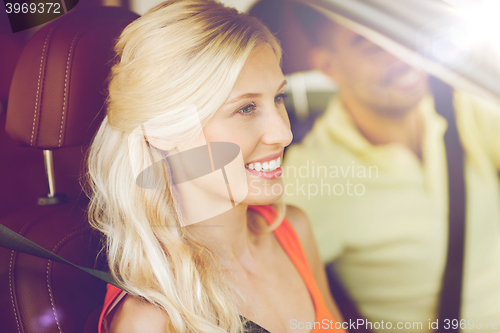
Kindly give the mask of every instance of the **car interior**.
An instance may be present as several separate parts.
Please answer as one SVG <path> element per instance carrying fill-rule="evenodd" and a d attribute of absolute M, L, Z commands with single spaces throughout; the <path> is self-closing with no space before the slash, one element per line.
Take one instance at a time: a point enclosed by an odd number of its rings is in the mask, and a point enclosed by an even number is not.
<path fill-rule="evenodd" d="M 0 110 L 0 151 L 2 155 L 0 166 L 0 186 L 3 190 L 0 199 L 0 223 L 56 254 L 78 265 L 105 270 L 106 264 L 101 252 L 100 236 L 89 227 L 85 211 L 88 200 L 82 187 L 86 148 L 104 116 L 106 82 L 113 59 L 112 52 L 114 41 L 124 27 L 139 16 L 127 8 L 133 7 L 128 1 L 122 1 L 119 7 L 93 1 L 81 2 L 69 13 L 33 31 L 1 34 L 1 43 L 7 46 L 8 52 L 2 52 L 0 90 L 2 106 Z M 97 332 L 97 323 L 106 290 L 106 283 L 72 267 L 0 247 L 0 314 L 1 332 Z M 298 73 L 288 76 L 290 97 L 286 101 L 295 142 L 299 142 L 309 130 L 334 91 L 333 84 Z M 302 60 L 287 54 L 285 74 L 300 70 Z M 309 80 L 324 82 L 318 90 L 305 90 Z M 255 8 L 254 13 L 258 16 L 260 8 Z"/>
<path fill-rule="evenodd" d="M 47 24 L 31 37 L 20 54 L 12 78 L 6 111 L 2 115 L 1 148 L 5 158 L 2 163 L 2 186 L 10 193 L 2 198 L 1 223 L 45 248 L 81 266 L 103 269 L 105 265 L 98 255 L 101 248 L 100 237 L 89 228 L 85 214 L 87 199 L 81 187 L 81 175 L 86 147 L 102 120 L 105 84 L 112 61 L 112 50 L 115 39 L 126 25 L 139 16 L 121 7 L 90 6 L 75 11 Z M 99 312 L 105 293 L 105 283 L 79 270 L 43 259 L 1 248 L 0 299 L 2 332 L 96 332 Z"/>

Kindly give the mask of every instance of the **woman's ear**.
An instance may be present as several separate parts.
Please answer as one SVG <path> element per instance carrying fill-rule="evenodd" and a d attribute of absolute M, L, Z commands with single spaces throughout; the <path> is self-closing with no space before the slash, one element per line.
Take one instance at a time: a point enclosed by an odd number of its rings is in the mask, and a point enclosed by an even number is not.
<path fill-rule="evenodd" d="M 145 135 L 146 141 L 152 146 L 159 150 L 168 151 L 170 154 L 185 151 L 201 146 L 208 145 L 204 135 L 204 131 L 200 131 L 197 136 L 188 141 L 182 142 L 183 143 L 174 142 L 152 136 Z"/>
<path fill-rule="evenodd" d="M 315 47 L 310 50 L 309 55 L 309 62 L 311 67 L 322 72 L 331 78 L 336 81 L 338 70 L 338 60 L 336 54 L 332 51 L 324 47 Z"/>
<path fill-rule="evenodd" d="M 156 138 L 151 136 L 145 136 L 145 140 L 149 143 L 149 145 L 159 150 L 170 152 L 172 151 L 176 148 L 174 144 L 170 143 L 163 139 Z"/>

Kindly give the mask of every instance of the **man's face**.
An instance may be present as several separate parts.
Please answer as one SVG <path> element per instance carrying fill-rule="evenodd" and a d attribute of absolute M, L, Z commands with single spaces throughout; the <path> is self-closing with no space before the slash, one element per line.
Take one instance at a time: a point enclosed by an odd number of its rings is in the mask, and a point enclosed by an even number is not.
<path fill-rule="evenodd" d="M 399 117 L 417 105 L 426 92 L 426 76 L 423 72 L 413 68 L 361 36 L 341 26 L 336 26 L 328 37 L 330 45 L 325 57 L 330 57 L 330 66 L 323 67 L 323 71 L 334 79 L 339 86 L 342 96 L 368 107 L 376 112 L 389 117 Z"/>

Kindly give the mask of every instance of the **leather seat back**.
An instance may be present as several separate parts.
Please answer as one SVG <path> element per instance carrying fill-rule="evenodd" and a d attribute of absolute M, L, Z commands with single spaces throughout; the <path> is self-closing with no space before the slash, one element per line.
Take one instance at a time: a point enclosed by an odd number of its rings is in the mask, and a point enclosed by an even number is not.
<path fill-rule="evenodd" d="M 112 48 L 116 39 L 125 26 L 139 16 L 126 10 L 116 7 L 96 7 L 72 11 L 42 28 L 31 38 L 22 53 L 15 71 L 9 96 L 6 125 L 7 133 L 20 145 L 49 150 L 73 148 L 76 161 L 66 161 L 68 165 L 81 164 L 82 153 L 98 127 L 104 115 L 105 83 L 112 64 Z M 72 267 L 0 248 L 0 320 L 2 332 L 83 332 L 85 327 L 93 331 L 97 331 L 96 323 L 86 324 L 90 315 L 97 312 L 104 300 L 105 283 Z M 44 247 L 78 265 L 101 269 L 107 265 L 97 255 L 101 248 L 100 236 L 89 228 L 85 212 L 87 199 L 82 196 L 68 203 L 52 206 L 31 206 L 0 220 L 5 225 Z M 77 187 L 78 175 L 74 175 L 72 186 Z M 43 174 L 44 169 L 37 170 Z"/>

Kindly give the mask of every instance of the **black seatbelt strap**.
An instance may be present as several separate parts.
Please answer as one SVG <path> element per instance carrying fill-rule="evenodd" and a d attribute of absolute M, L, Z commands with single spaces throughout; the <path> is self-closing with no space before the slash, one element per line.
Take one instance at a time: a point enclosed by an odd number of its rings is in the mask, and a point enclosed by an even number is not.
<path fill-rule="evenodd" d="M 123 287 L 113 279 L 112 275 L 106 272 L 79 266 L 51 252 L 19 234 L 0 224 L 0 247 L 2 247 L 49 260 L 72 266 L 85 272 L 97 278 L 115 286 L 123 290 Z"/>
<path fill-rule="evenodd" d="M 431 76 L 430 84 L 434 97 L 436 111 L 447 120 L 448 126 L 444 136 L 447 162 L 449 209 L 449 229 L 447 261 L 443 279 L 439 305 L 437 332 L 459 332 L 464 259 L 465 225 L 465 205 L 466 201 L 464 173 L 464 158 L 463 149 L 460 140 L 455 117 L 455 109 L 453 103 L 453 90 L 450 86 Z M 454 319 L 456 324 L 452 324 Z"/>
<path fill-rule="evenodd" d="M 335 301 L 339 307 L 339 309 L 345 322 L 367 323 L 369 321 L 363 316 L 362 316 L 356 304 L 342 283 L 335 269 L 334 262 L 326 265 L 325 267 L 328 281 L 331 293 Z M 349 328 L 348 332 L 369 333 L 374 332 L 368 328 L 368 325 L 359 324 L 354 327 Z"/>

